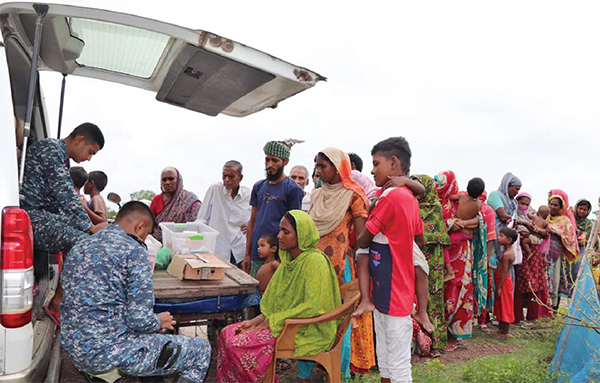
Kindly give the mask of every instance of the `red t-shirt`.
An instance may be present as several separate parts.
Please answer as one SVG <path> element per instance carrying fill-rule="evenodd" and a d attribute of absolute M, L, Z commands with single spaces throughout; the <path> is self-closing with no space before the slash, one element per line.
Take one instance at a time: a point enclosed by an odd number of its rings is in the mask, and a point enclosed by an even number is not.
<path fill-rule="evenodd" d="M 372 300 L 378 311 L 393 316 L 407 317 L 412 313 L 415 294 L 415 282 L 413 256 L 413 244 L 415 236 L 423 233 L 424 225 L 420 215 L 418 202 L 406 187 L 387 188 L 382 194 L 366 222 L 366 229 L 375 236 L 370 247 L 370 273 L 373 283 Z"/>

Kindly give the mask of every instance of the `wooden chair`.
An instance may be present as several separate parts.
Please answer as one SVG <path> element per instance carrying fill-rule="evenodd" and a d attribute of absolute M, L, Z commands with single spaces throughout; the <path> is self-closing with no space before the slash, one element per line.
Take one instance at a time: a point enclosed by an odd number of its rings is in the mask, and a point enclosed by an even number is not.
<path fill-rule="evenodd" d="M 320 364 L 325 369 L 330 383 L 334 383 L 341 382 L 341 352 L 342 342 L 351 321 L 351 315 L 359 303 L 360 295 L 358 288 L 358 282 L 356 279 L 341 286 L 340 291 L 343 300 L 343 304 L 335 309 L 320 316 L 312 318 L 296 319 L 287 319 L 282 332 L 276 341 L 274 358 L 268 369 L 263 382 L 268 383 L 274 383 L 277 359 L 281 358 L 310 360 Z M 294 339 L 297 333 L 302 326 L 326 322 L 339 319 L 341 318 L 332 347 L 329 351 L 320 353 L 313 356 L 304 356 L 300 358 L 294 357 Z"/>

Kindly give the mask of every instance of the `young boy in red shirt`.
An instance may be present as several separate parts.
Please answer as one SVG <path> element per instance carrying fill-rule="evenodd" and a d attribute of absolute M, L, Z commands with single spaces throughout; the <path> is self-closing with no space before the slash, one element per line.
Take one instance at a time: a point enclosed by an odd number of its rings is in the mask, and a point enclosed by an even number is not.
<path fill-rule="evenodd" d="M 413 310 L 415 297 L 415 269 L 413 261 L 413 241 L 423 233 L 423 224 L 420 215 L 418 202 L 406 186 L 383 189 L 379 191 L 379 198 L 366 223 L 365 228 L 357 239 L 357 245 L 362 248 L 370 247 L 369 257 L 362 255 L 358 257 L 358 275 L 361 294 L 361 301 L 355 313 L 373 311 L 376 334 L 376 352 L 382 382 L 412 382 L 410 353 L 413 327 L 411 316 Z M 407 141 L 402 137 L 392 137 L 378 143 L 372 149 L 374 178 L 377 186 L 382 187 L 391 177 L 407 174 L 410 167 L 411 151 Z M 369 290 L 371 278 L 373 286 L 372 295 Z"/>
<path fill-rule="evenodd" d="M 513 282 L 510 275 L 510 269 L 513 264 L 515 257 L 512 245 L 518 238 L 517 231 L 511 228 L 503 228 L 498 239 L 498 244 L 505 247 L 495 275 L 496 289 L 496 299 L 494 303 L 494 312 L 499 322 L 499 329 L 498 333 L 495 337 L 502 340 L 508 340 L 509 325 L 515 321 L 514 310 L 514 301 Z"/>

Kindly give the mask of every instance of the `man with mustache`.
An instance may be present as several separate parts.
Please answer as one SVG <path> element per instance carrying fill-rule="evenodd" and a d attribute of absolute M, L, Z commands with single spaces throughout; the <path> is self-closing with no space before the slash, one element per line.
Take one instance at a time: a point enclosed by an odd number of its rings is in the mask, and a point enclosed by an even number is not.
<path fill-rule="evenodd" d="M 279 230 L 279 223 L 286 212 L 295 209 L 301 209 L 303 193 L 301 188 L 284 174 L 284 167 L 289 163 L 290 150 L 293 145 L 302 141 L 291 139 L 283 141 L 271 141 L 264 145 L 266 178 L 257 182 L 253 187 L 250 200 L 252 208 L 251 218 L 247 230 L 247 241 L 245 258 L 241 267 L 252 276 L 255 277 L 258 270 L 264 261 L 259 258 L 257 248 L 258 239 L 264 234 L 276 234 Z"/>

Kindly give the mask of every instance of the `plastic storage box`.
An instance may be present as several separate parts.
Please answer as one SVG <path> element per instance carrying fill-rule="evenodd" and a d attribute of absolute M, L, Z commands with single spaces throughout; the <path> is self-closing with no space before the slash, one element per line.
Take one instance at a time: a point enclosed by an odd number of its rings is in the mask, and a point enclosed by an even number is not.
<path fill-rule="evenodd" d="M 147 245 L 148 249 L 149 256 L 151 264 L 152 270 L 154 270 L 154 266 L 155 264 L 158 251 L 161 249 L 162 245 L 160 242 L 151 235 L 146 236 L 145 244 Z"/>
<path fill-rule="evenodd" d="M 210 253 L 214 254 L 216 247 L 216 240 L 220 232 L 200 222 L 176 223 L 163 222 L 159 224 L 162 230 L 163 236 L 163 245 L 168 248 L 172 254 L 180 253 L 201 252 Z"/>

